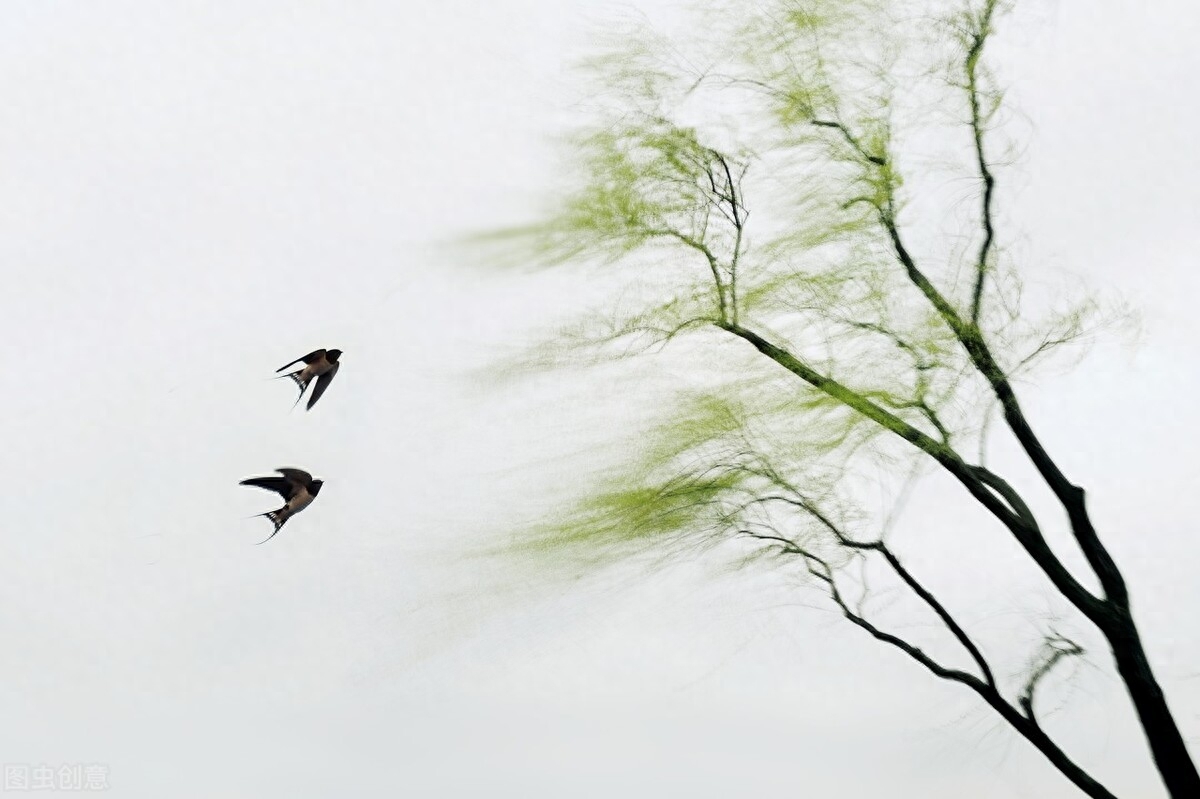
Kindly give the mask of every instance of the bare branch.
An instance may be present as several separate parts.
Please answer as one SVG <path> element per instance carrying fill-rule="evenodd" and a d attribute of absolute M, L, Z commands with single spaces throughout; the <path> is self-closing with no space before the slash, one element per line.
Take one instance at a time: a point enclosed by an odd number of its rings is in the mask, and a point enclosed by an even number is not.
<path fill-rule="evenodd" d="M 1028 719 L 1034 723 L 1038 724 L 1034 711 L 1034 696 L 1039 683 L 1048 675 L 1059 662 L 1066 658 L 1085 655 L 1085 651 L 1078 643 L 1056 634 L 1045 638 L 1040 659 L 1035 664 L 1018 699 L 1020 705 Z"/>
<path fill-rule="evenodd" d="M 1029 527 L 1017 513 L 999 500 L 953 449 L 926 434 L 842 384 L 821 374 L 797 359 L 784 349 L 743 327 L 721 322 L 719 327 L 747 341 L 768 357 L 809 384 L 911 443 L 934 459 L 964 485 L 974 498 L 1006 526 L 1058 589 L 1090 617 L 1104 617 L 1108 612 L 1107 605 L 1094 596 L 1075 579 L 1052 551 L 1038 530 Z"/>
<path fill-rule="evenodd" d="M 735 325 L 738 321 L 737 278 L 739 261 L 741 256 L 745 224 L 748 213 L 745 209 L 740 194 L 740 184 L 748 166 L 744 166 L 737 180 L 735 181 L 728 159 L 715 150 L 710 150 L 724 171 L 728 193 L 720 196 L 728 203 L 732 217 L 732 222 L 735 228 L 735 239 L 730 260 L 730 303 L 732 311 L 731 319 Z"/>
<path fill-rule="evenodd" d="M 1006 422 L 1038 471 L 1067 511 L 1073 533 L 1091 567 L 1098 576 L 1106 598 L 1123 608 L 1127 607 L 1128 595 L 1124 580 L 1110 554 L 1100 541 L 1083 505 L 1083 490 L 1069 481 L 1049 455 L 1027 421 L 1008 376 L 998 363 L 975 325 L 965 321 L 918 267 L 904 244 L 890 205 L 880 214 L 880 222 L 888 233 L 897 256 L 911 280 L 936 310 L 967 352 L 972 362 L 991 387 L 1002 407 Z M 1071 578 L 1064 581 L 1047 572 L 1064 595 L 1090 619 L 1103 629 L 1111 629 L 1113 618 L 1108 603 L 1100 601 Z M 1048 565 L 1035 556 L 1044 571 Z M 1057 564 L 1057 559 L 1047 548 L 1046 552 Z"/>
<path fill-rule="evenodd" d="M 992 20 L 997 7 L 997 0 L 985 0 L 983 11 L 973 22 L 975 27 L 970 33 L 970 44 L 964 64 L 967 81 L 966 89 L 971 111 L 971 127 L 977 164 L 983 185 L 981 219 L 984 235 L 976 261 L 976 272 L 972 297 L 970 318 L 973 325 L 978 328 L 982 305 L 985 278 L 989 267 L 989 258 L 995 235 L 992 206 L 995 186 L 995 179 L 988 162 L 984 147 L 985 122 L 981 106 L 979 81 L 980 61 L 985 43 L 991 32 Z"/>
<path fill-rule="evenodd" d="M 810 124 L 819 127 L 832 129 L 838 132 L 841 136 L 863 159 L 876 166 L 885 166 L 887 162 L 886 156 L 868 152 L 857 137 L 856 138 L 842 122 L 813 119 Z"/>
<path fill-rule="evenodd" d="M 674 238 L 690 248 L 702 254 L 705 258 L 711 272 L 717 296 L 720 318 L 724 320 L 729 317 L 726 298 L 726 286 L 721 277 L 719 262 L 716 256 L 708 246 L 702 241 L 670 228 L 656 228 L 647 230 L 648 235 Z"/>
<path fill-rule="evenodd" d="M 971 470 L 979 480 L 993 489 L 1004 499 L 1027 526 L 1040 533 L 1040 528 L 1034 515 L 1026 503 L 1011 485 L 994 473 L 982 466 L 970 466 Z"/>
<path fill-rule="evenodd" d="M 964 629 L 952 616 L 944 605 L 904 567 L 897 555 L 882 540 L 860 541 L 850 536 L 811 500 L 789 485 L 795 498 L 774 495 L 764 498 L 782 501 L 801 509 L 815 519 L 836 538 L 839 544 L 848 548 L 865 552 L 876 552 L 883 557 L 897 576 L 938 616 L 955 638 L 968 652 L 979 667 L 985 682 L 995 690 L 996 684 L 991 668 L 980 650 Z"/>
<path fill-rule="evenodd" d="M 962 671 L 944 666 L 918 647 L 893 634 L 880 629 L 848 605 L 839 590 L 833 570 L 827 561 L 785 537 L 746 530 L 741 530 L 744 535 L 779 544 L 784 551 L 801 557 L 809 574 L 826 586 L 827 593 L 848 620 L 880 641 L 901 651 L 937 677 L 964 685 L 976 693 L 1017 731 L 1038 749 L 1071 781 L 1094 799 L 1116 799 L 1115 795 L 1076 764 L 1049 737 L 1033 718 L 1025 715 L 1002 697 L 994 684 Z M 1073 653 L 1063 646 L 1063 653 L 1054 658 L 1029 685 L 1033 686 L 1022 696 L 1028 695 L 1031 709 L 1033 690 L 1038 682 L 1061 658 Z"/>

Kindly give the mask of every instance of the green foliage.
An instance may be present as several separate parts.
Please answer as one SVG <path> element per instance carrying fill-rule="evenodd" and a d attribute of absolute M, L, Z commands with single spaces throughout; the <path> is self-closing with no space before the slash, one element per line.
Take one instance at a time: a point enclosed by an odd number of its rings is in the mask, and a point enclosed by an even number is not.
<path fill-rule="evenodd" d="M 693 130 L 674 126 L 665 120 L 645 119 L 639 123 L 592 132 L 577 141 L 585 176 L 582 189 L 567 200 L 555 232 L 567 239 L 621 255 L 643 244 L 651 238 L 679 234 L 696 235 L 709 202 L 699 184 L 702 173 L 711 159 L 707 150 L 700 145 Z"/>
<path fill-rule="evenodd" d="M 628 479 L 630 474 L 601 486 L 564 517 L 553 521 L 535 530 L 533 535 L 518 544 L 517 551 L 533 550 L 541 554 L 565 554 L 573 559 L 606 560 L 645 551 L 648 547 L 677 550 L 692 545 L 713 533 L 720 518 L 720 508 L 725 495 L 736 488 L 736 474 L 716 472 L 705 475 L 683 474 L 657 481 L 652 473 L 642 473 L 636 481 Z"/>
<path fill-rule="evenodd" d="M 853 447 L 853 430 L 863 430 L 839 408 L 811 394 L 796 402 L 750 405 L 708 393 L 680 398 L 671 415 L 645 438 L 638 450 L 564 511 L 523 533 L 509 552 L 512 556 L 537 558 L 546 563 L 601 565 L 634 555 L 676 556 L 717 546 L 752 532 L 784 527 L 791 538 L 804 541 L 816 551 L 830 551 L 830 536 L 810 519 L 780 511 L 795 510 L 783 498 L 794 502 L 812 496 L 831 497 L 833 481 L 845 473 L 840 469 L 822 468 L 819 457 L 797 460 L 794 456 L 803 449 L 813 456 Z M 788 425 L 798 410 L 832 423 L 828 435 L 813 437 L 810 430 Z M 808 493 L 799 492 L 792 480 L 805 484 Z M 729 551 L 736 557 L 746 555 L 745 547 Z M 853 514 L 843 509 L 839 518 L 850 518 Z"/>
<path fill-rule="evenodd" d="M 841 523 L 859 520 L 865 483 L 895 483 L 922 454 L 893 434 L 907 427 L 925 437 L 926 454 L 958 456 L 960 442 L 985 429 L 993 398 L 946 314 L 912 278 L 917 268 L 964 319 L 981 269 L 987 274 L 978 329 L 1013 376 L 1066 344 L 1087 340 L 1099 316 L 1092 300 L 1055 304 L 1043 316 L 1021 311 L 1021 285 L 996 244 L 972 262 L 981 233 L 969 230 L 958 257 L 939 262 L 936 246 L 898 248 L 907 235 L 909 195 L 898 142 L 912 141 L 934 117 L 918 110 L 933 97 L 964 117 L 963 75 L 968 74 L 981 125 L 993 124 L 1001 96 L 979 55 L 1001 9 L 995 1 L 930 17 L 928 4 L 902 7 L 873 0 L 778 0 L 751 11 L 730 5 L 711 8 L 694 40 L 675 40 L 625 30 L 585 64 L 598 93 L 594 117 L 569 142 L 573 181 L 544 222 L 505 234 L 537 262 L 558 266 L 599 265 L 600 312 L 575 321 L 503 367 L 510 373 L 592 363 L 670 347 L 671 365 L 705 383 L 702 391 L 676 389 L 653 436 L 634 445 L 622 467 L 597 481 L 576 505 L 527 533 L 514 551 L 551 558 L 556 553 L 604 561 L 648 548 L 671 554 L 757 531 L 824 546 L 834 539 L 810 512 L 819 504 Z M 729 337 L 744 323 L 839 389 L 823 390 Z M 971 134 L 959 132 L 963 152 L 946 156 L 962 176 L 980 179 Z M 917 106 L 908 83 L 923 84 Z M 881 409 L 873 420 L 861 411 L 867 406 Z"/>

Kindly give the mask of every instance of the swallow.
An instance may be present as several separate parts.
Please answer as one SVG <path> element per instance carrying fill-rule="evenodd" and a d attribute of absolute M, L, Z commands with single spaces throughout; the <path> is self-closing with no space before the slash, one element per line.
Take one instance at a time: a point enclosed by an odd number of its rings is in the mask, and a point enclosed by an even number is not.
<path fill-rule="evenodd" d="M 240 481 L 240 485 L 253 486 L 276 492 L 284 498 L 285 502 L 284 506 L 277 510 L 259 514 L 268 518 L 274 525 L 274 532 L 260 543 L 264 543 L 278 533 L 286 521 L 309 506 L 318 494 L 324 481 L 315 479 L 308 472 L 293 468 L 280 468 L 275 470 L 283 477 L 270 476 L 250 478 Z"/>
<path fill-rule="evenodd" d="M 310 410 L 324 393 L 340 366 L 339 358 L 343 351 L 336 349 L 318 349 L 279 368 L 276 372 L 281 372 L 296 364 L 303 362 L 305 366 L 299 370 L 280 376 L 291 378 L 299 387 L 300 395 L 297 400 L 296 405 L 300 402 L 310 382 L 316 377 L 316 384 L 305 409 Z"/>

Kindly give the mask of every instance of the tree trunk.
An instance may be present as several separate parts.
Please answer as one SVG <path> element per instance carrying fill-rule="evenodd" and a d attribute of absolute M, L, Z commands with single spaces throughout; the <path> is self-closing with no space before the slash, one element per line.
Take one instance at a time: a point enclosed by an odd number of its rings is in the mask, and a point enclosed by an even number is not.
<path fill-rule="evenodd" d="M 1059 471 L 1046 479 L 1064 502 L 1076 539 L 1100 581 L 1106 596 L 1102 608 L 1092 619 L 1109 642 L 1119 674 L 1126 686 L 1144 732 L 1157 768 L 1172 799 L 1200 799 L 1200 776 L 1177 724 L 1171 713 L 1162 690 L 1152 671 L 1131 612 L 1130 598 L 1123 576 L 1112 557 L 1100 540 L 1086 510 L 1084 490 L 1068 482 Z M 1055 485 L 1060 477 L 1063 484 Z"/>
<path fill-rule="evenodd" d="M 1127 688 L 1150 747 L 1155 763 L 1172 799 L 1200 799 L 1200 775 L 1188 751 L 1183 737 L 1171 713 L 1162 690 L 1151 669 L 1134 622 L 1127 608 L 1117 609 L 1111 626 L 1105 632 L 1111 646 L 1118 670 Z"/>

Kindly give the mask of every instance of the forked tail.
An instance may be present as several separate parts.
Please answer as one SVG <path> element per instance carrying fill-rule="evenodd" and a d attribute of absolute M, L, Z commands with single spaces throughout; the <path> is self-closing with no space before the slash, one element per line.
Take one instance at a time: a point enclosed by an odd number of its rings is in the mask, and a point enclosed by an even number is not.
<path fill-rule="evenodd" d="M 311 380 L 311 377 L 308 378 L 302 377 L 304 370 L 299 370 L 282 375 L 278 375 L 275 379 L 284 378 L 291 378 L 298 387 L 299 391 L 298 397 L 292 408 L 300 403 Z"/>
<path fill-rule="evenodd" d="M 287 508 L 282 508 L 279 510 L 266 512 L 258 515 L 267 518 L 273 523 L 274 527 L 272 534 L 262 541 L 258 542 L 258 545 L 265 543 L 275 536 L 280 530 L 288 518 L 283 512 Z"/>
<path fill-rule="evenodd" d="M 304 370 L 298 370 L 298 371 L 286 374 L 285 377 L 290 377 L 297 385 L 302 393 L 307 387 L 311 379 L 309 378 L 302 377 Z"/>

